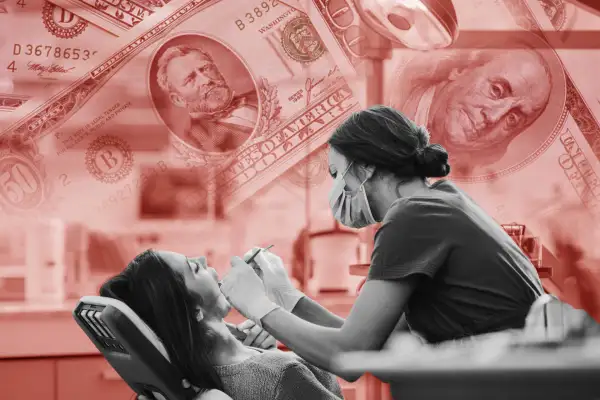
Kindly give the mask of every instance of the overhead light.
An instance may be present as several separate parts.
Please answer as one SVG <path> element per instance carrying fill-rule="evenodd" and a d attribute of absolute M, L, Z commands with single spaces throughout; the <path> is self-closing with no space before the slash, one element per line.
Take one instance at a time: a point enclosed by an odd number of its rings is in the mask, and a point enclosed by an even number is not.
<path fill-rule="evenodd" d="M 455 9 L 451 0 L 354 0 L 358 10 L 362 15 L 363 20 L 377 32 L 391 40 L 400 43 L 409 48 L 417 50 L 428 50 L 448 47 L 455 41 L 458 35 L 458 23 Z"/>

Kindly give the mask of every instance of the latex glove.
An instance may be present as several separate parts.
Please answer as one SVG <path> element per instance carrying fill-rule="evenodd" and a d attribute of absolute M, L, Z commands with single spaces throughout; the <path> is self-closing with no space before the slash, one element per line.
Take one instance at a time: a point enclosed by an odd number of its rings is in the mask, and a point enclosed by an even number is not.
<path fill-rule="evenodd" d="M 246 338 L 242 343 L 247 346 L 251 346 L 264 349 L 271 349 L 276 347 L 276 339 L 272 336 L 265 330 L 259 326 L 252 320 L 247 320 L 236 326 L 238 330 L 247 334 Z"/>
<path fill-rule="evenodd" d="M 232 257 L 230 270 L 221 282 L 222 284 L 220 289 L 231 305 L 247 318 L 251 319 L 258 325 L 262 327 L 260 320 L 266 315 L 275 309 L 280 307 L 267 297 L 263 284 L 261 280 L 254 271 L 253 268 L 238 257 Z"/>
<path fill-rule="evenodd" d="M 291 312 L 298 302 L 305 294 L 294 287 L 289 277 L 284 264 L 281 258 L 269 250 L 262 250 L 255 258 L 253 262 L 259 271 L 259 275 L 263 281 L 268 297 L 278 305 L 290 312 Z M 259 248 L 257 246 L 245 254 L 244 259 L 248 259 Z"/>

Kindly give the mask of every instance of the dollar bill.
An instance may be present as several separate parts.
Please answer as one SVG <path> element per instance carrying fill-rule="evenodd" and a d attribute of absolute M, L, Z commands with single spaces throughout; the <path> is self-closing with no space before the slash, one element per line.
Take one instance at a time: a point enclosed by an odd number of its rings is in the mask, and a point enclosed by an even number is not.
<path fill-rule="evenodd" d="M 0 117 L 20 106 L 31 97 L 47 98 L 53 93 L 82 75 L 88 62 L 93 61 L 100 45 L 108 42 L 114 37 L 82 18 L 64 9 L 44 0 L 25 0 L 0 3 L 3 10 L 0 14 L 0 23 L 3 35 L 0 39 L 0 58 L 2 62 L 0 70 Z"/>
<path fill-rule="evenodd" d="M 127 33 L 132 28 L 145 20 L 149 16 L 154 15 L 170 2 L 170 0 L 52 0 L 53 3 L 89 21 L 114 35 L 119 36 Z"/>
<path fill-rule="evenodd" d="M 180 6 L 168 5 L 171 9 L 151 26 L 138 26 L 121 39 L 122 46 L 69 87 L 34 109 L 19 109 L 11 115 L 13 123 L 0 136 L 8 138 L 13 150 L 0 155 L 0 198 L 7 209 L 36 210 L 51 196 L 77 196 L 81 193 L 95 193 L 89 204 L 102 201 L 120 187 L 134 186 L 137 155 L 124 137 L 168 135 L 173 143 L 172 150 L 155 170 L 163 170 L 174 159 L 191 167 L 220 167 L 215 179 L 221 190 L 228 194 L 231 207 L 244 200 L 280 175 L 326 141 L 332 129 L 359 106 L 352 92 L 306 15 L 275 1 L 246 2 L 244 8 L 234 7 L 235 0 L 212 1 L 195 0 Z M 241 19 L 249 12 L 254 13 L 254 21 Z M 71 149 L 84 150 L 72 157 Z M 58 161 L 77 159 L 73 164 Z"/>
<path fill-rule="evenodd" d="M 600 113 L 593 68 L 597 65 L 598 50 L 555 50 L 543 35 L 540 19 L 545 15 L 540 3 L 559 3 L 535 0 L 453 1 L 461 32 L 478 31 L 479 35 L 460 35 L 454 45 L 444 49 L 417 52 L 395 43 L 391 56 L 385 63 L 381 103 L 393 106 L 429 130 L 432 142 L 440 143 L 448 149 L 453 169 L 450 176 L 499 221 L 523 221 L 535 232 L 548 232 L 542 222 L 552 215 L 555 219 L 566 204 L 580 204 L 591 215 L 600 215 L 600 168 L 598 146 L 600 131 L 598 120 Z M 311 0 L 306 11 L 319 33 L 332 32 L 337 42 L 329 47 L 344 74 L 358 76 L 369 55 L 374 29 L 373 22 L 364 18 L 372 1 L 345 1 Z M 537 8 L 537 14 L 531 10 L 534 4 Z"/>

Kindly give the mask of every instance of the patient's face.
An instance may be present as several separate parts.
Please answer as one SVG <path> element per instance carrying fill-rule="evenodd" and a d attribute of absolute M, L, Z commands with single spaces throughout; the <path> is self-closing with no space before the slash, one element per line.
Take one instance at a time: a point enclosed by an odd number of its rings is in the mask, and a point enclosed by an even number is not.
<path fill-rule="evenodd" d="M 205 316 L 218 318 L 222 318 L 227 315 L 231 307 L 218 286 L 218 276 L 215 270 L 207 265 L 206 258 L 202 256 L 200 257 L 190 258 L 178 253 L 166 251 L 157 251 L 158 255 L 173 269 L 181 274 L 184 278 L 187 287 L 190 293 L 196 297 L 202 299 L 202 307 Z"/>

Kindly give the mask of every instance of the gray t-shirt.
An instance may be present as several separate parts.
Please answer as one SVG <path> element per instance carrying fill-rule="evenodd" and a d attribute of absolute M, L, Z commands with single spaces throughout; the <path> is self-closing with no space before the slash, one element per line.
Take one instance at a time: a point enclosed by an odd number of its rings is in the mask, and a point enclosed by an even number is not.
<path fill-rule="evenodd" d="M 409 300 L 405 313 L 409 328 L 431 343 L 459 339 L 469 336 L 522 327 L 531 304 L 543 293 L 541 282 L 532 263 L 501 226 L 484 211 L 467 195 L 450 181 L 441 180 L 433 184 L 426 195 L 399 199 L 392 205 L 375 237 L 375 242 L 368 279 L 375 280 L 401 279 L 415 274 L 425 276 Z"/>
<path fill-rule="evenodd" d="M 237 364 L 215 367 L 223 383 L 225 392 L 235 400 L 306 400 L 338 400 L 343 398 L 340 386 L 335 376 L 312 365 L 293 353 L 276 350 L 265 350 L 257 349 L 260 353 Z"/>

